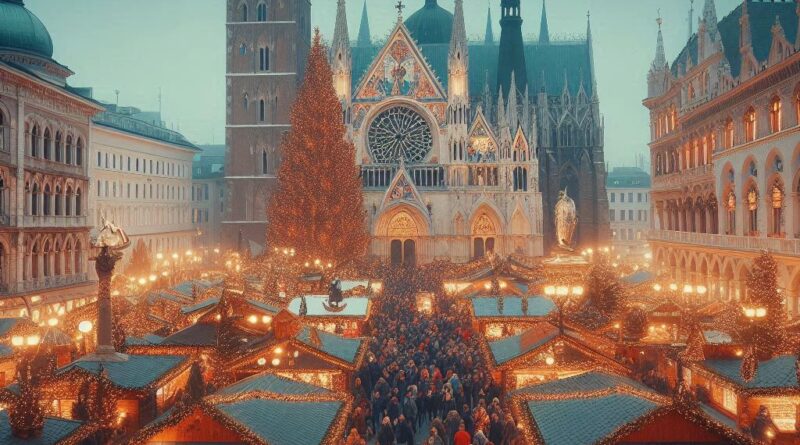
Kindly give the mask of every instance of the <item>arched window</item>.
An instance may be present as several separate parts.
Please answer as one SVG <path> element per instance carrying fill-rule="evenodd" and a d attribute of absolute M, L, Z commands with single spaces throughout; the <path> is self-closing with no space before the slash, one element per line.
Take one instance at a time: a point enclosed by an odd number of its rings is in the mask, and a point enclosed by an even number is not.
<path fill-rule="evenodd" d="M 38 156 L 38 150 L 40 135 L 40 130 L 38 124 L 35 124 L 32 129 L 30 135 L 30 147 L 29 154 L 34 157 Z"/>
<path fill-rule="evenodd" d="M 725 124 L 724 133 L 724 148 L 729 149 L 734 146 L 734 127 L 732 118 L 728 118 Z"/>
<path fill-rule="evenodd" d="M 688 87 L 688 95 L 689 101 L 690 101 L 694 100 L 696 95 L 695 90 L 693 83 L 690 83 Z"/>
<path fill-rule="evenodd" d="M 65 216 L 71 216 L 72 214 L 72 204 L 73 192 L 71 186 L 67 186 L 65 198 Z"/>
<path fill-rule="evenodd" d="M 72 163 L 72 158 L 73 140 L 71 135 L 67 135 L 66 142 L 66 146 L 65 155 L 66 153 L 65 161 L 68 165 Z"/>
<path fill-rule="evenodd" d="M 781 101 L 778 96 L 774 96 L 770 103 L 769 115 L 770 125 L 770 129 L 771 133 L 775 133 L 781 131 Z"/>
<path fill-rule="evenodd" d="M 75 164 L 79 166 L 83 165 L 82 164 L 83 156 L 83 140 L 79 137 L 76 144 L 75 157 Z"/>
<path fill-rule="evenodd" d="M 248 95 L 245 93 L 243 96 L 242 101 L 242 105 L 244 110 L 246 111 L 248 110 L 249 102 Z"/>
<path fill-rule="evenodd" d="M 5 141 L 6 133 L 7 133 L 6 128 L 6 120 L 4 114 L 0 110 L 0 151 L 7 151 L 7 145 Z"/>
<path fill-rule="evenodd" d="M 81 190 L 79 187 L 76 192 L 75 199 L 75 215 L 77 216 L 81 216 L 82 212 L 82 195 Z"/>
<path fill-rule="evenodd" d="M 241 43 L 239 50 L 241 56 L 245 56 L 247 53 L 247 47 L 245 43 Z"/>
<path fill-rule="evenodd" d="M 43 155 L 44 159 L 51 160 L 52 143 L 52 139 L 50 129 L 46 128 L 44 132 L 44 140 Z"/>
<path fill-rule="evenodd" d="M 729 191 L 728 197 L 726 205 L 727 221 L 727 235 L 735 235 L 736 233 L 735 215 L 736 209 L 736 197 L 733 191 Z"/>
<path fill-rule="evenodd" d="M 754 108 L 750 107 L 745 114 L 743 120 L 744 126 L 745 142 L 753 142 L 756 138 L 756 113 Z"/>
<path fill-rule="evenodd" d="M 782 225 L 783 215 L 784 193 L 781 184 L 776 180 L 772 186 L 771 195 L 771 214 L 770 235 L 775 236 L 783 236 L 783 229 Z"/>
<path fill-rule="evenodd" d="M 40 190 L 38 184 L 34 182 L 31 194 L 31 210 L 30 214 L 36 216 L 34 215 L 39 215 L 39 199 Z"/>
<path fill-rule="evenodd" d="M 260 22 L 266 22 L 267 20 L 267 5 L 264 3 L 259 3 L 257 7 L 257 20 Z"/>
<path fill-rule="evenodd" d="M 49 216 L 51 213 L 51 189 L 49 184 L 44 186 L 44 191 L 43 214 L 45 216 Z"/>
<path fill-rule="evenodd" d="M 75 274 L 81 273 L 82 269 L 82 264 L 81 259 L 82 253 L 82 249 L 80 241 L 77 241 L 74 251 L 74 265 L 73 269 Z"/>
<path fill-rule="evenodd" d="M 59 131 L 56 132 L 55 143 L 55 161 L 58 162 L 63 162 L 63 156 L 62 149 L 63 151 L 62 138 L 62 133 Z"/>
<path fill-rule="evenodd" d="M 38 242 L 33 245 L 31 256 L 31 279 L 36 280 L 39 278 L 39 261 L 40 253 L 39 244 Z"/>
<path fill-rule="evenodd" d="M 759 199 L 758 192 L 755 186 L 753 185 L 748 192 L 746 199 L 748 219 L 748 227 L 749 235 L 754 236 L 758 235 L 758 201 Z"/>
<path fill-rule="evenodd" d="M 62 199 L 63 199 L 61 187 L 57 185 L 55 189 L 55 204 L 54 202 L 55 214 L 57 216 L 61 216 L 62 214 Z"/>
<path fill-rule="evenodd" d="M 243 22 L 247 22 L 248 20 L 248 9 L 247 5 L 243 3 L 241 6 L 241 11 L 240 9 L 241 17 L 240 15 L 242 23 Z"/>
<path fill-rule="evenodd" d="M 264 123 L 265 119 L 265 102 L 262 98 L 259 102 L 259 121 Z"/>
<path fill-rule="evenodd" d="M 262 174 L 268 174 L 269 172 L 269 160 L 268 155 L 266 150 L 262 150 Z"/>
<path fill-rule="evenodd" d="M 259 67 L 260 71 L 269 71 L 270 67 L 270 51 L 268 47 L 259 48 Z"/>

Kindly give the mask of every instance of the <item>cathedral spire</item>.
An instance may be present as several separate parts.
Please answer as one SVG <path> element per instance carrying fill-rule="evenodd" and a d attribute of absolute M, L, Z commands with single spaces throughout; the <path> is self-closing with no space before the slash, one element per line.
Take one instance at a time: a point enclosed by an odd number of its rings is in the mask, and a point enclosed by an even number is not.
<path fill-rule="evenodd" d="M 463 0 L 455 0 L 455 5 L 452 32 L 450 44 L 450 49 L 451 57 L 456 51 L 461 50 L 466 54 L 467 41 L 463 8 Z"/>
<path fill-rule="evenodd" d="M 508 125 L 505 114 L 505 100 L 504 102 L 502 87 L 498 91 L 497 114 L 497 122 L 500 129 L 507 127 Z"/>
<path fill-rule="evenodd" d="M 347 51 L 349 54 L 350 48 L 350 43 L 349 32 L 347 23 L 346 6 L 345 0 L 338 0 L 335 26 L 333 40 L 331 46 L 331 54 L 333 55 L 341 51 Z"/>
<path fill-rule="evenodd" d="M 511 73 L 515 72 L 517 90 L 523 90 L 528 80 L 522 32 L 521 0 L 501 0 L 501 34 L 498 64 L 498 79 L 497 83 L 503 93 L 507 95 L 511 85 Z"/>
<path fill-rule="evenodd" d="M 542 10 L 540 27 L 539 40 L 539 44 L 546 44 L 550 43 L 549 30 L 547 17 L 546 4 L 546 0 L 543 0 L 542 5 L 543 3 Z"/>
<path fill-rule="evenodd" d="M 485 38 L 484 44 L 488 45 L 494 45 L 494 39 L 492 21 L 491 11 L 491 7 L 489 5 L 487 13 L 487 20 Z"/>
<path fill-rule="evenodd" d="M 519 92 L 516 87 L 516 83 L 515 78 L 516 74 L 512 70 L 511 77 L 511 87 L 508 92 L 507 106 L 507 110 L 506 114 L 509 126 L 511 128 L 512 132 L 516 130 L 519 123 L 518 100 L 518 96 Z"/>
<path fill-rule="evenodd" d="M 740 23 L 740 44 L 739 46 L 742 53 L 749 51 L 752 46 L 752 39 L 748 9 L 748 0 L 743 0 L 741 16 L 739 23 Z"/>
<path fill-rule="evenodd" d="M 704 8 L 703 13 L 703 20 L 705 23 L 706 33 L 708 34 L 712 41 L 718 40 L 718 23 L 715 4 L 714 0 L 705 0 Z"/>
<path fill-rule="evenodd" d="M 589 56 L 589 72 L 592 95 L 595 98 L 597 98 L 597 89 L 595 73 L 593 50 L 593 39 L 591 25 L 591 18 L 590 11 L 587 10 L 587 49 Z"/>
<path fill-rule="evenodd" d="M 483 109 L 485 110 L 484 114 L 487 120 L 491 121 L 493 111 L 492 104 L 493 102 L 492 97 L 492 93 L 489 78 L 489 72 L 487 69 L 485 72 L 485 81 L 483 93 Z"/>
<path fill-rule="evenodd" d="M 663 21 L 659 14 L 657 21 L 658 26 L 657 43 L 656 54 L 654 59 L 652 63 L 652 70 L 660 70 L 665 67 L 667 63 L 665 53 L 663 39 L 662 26 Z"/>
<path fill-rule="evenodd" d="M 363 8 L 358 36 L 357 45 L 359 47 L 368 47 L 372 45 L 371 40 L 370 28 L 368 15 L 367 4 L 367 0 L 364 0 Z"/>

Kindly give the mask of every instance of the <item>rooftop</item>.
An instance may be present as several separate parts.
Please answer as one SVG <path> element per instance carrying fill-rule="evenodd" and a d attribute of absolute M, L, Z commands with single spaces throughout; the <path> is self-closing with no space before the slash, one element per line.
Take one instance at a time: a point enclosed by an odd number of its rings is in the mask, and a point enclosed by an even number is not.
<path fill-rule="evenodd" d="M 122 388 L 137 390 L 144 389 L 157 382 L 174 370 L 188 363 L 188 357 L 168 355 L 128 355 L 128 360 L 123 362 L 75 361 L 59 370 L 59 376 L 72 371 L 84 372 L 98 376 L 103 368 L 106 372 L 108 377 L 115 386 Z"/>
<path fill-rule="evenodd" d="M 607 174 L 607 188 L 650 188 L 651 184 L 651 179 L 649 174 L 640 168 L 636 167 L 615 167 L 612 171 Z"/>

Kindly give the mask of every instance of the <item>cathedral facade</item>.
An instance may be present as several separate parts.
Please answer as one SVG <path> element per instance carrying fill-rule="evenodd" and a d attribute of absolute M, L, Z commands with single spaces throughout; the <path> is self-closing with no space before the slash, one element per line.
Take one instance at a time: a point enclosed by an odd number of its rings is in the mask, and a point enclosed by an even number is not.
<path fill-rule="evenodd" d="M 336 26 L 330 54 L 336 90 L 343 104 L 343 119 L 356 148 L 373 242 L 370 253 L 400 263 L 426 262 L 447 258 L 461 263 L 490 253 L 543 256 L 553 237 L 552 209 L 559 191 L 567 188 L 579 207 L 578 243 L 593 243 L 608 237 L 608 213 L 602 145 L 602 128 L 593 78 L 590 34 L 586 41 L 550 43 L 543 13 L 544 37 L 538 42 L 523 42 L 519 0 L 503 0 L 500 45 L 494 42 L 491 16 L 487 18 L 486 38 L 480 42 L 467 41 L 462 0 L 456 0 L 454 13 L 445 10 L 432 0 L 404 21 L 400 15 L 388 38 L 378 45 L 371 41 L 365 2 L 358 39 L 351 43 L 347 27 L 345 0 L 339 0 Z M 557 67 L 541 59 L 543 55 L 559 59 Z"/>

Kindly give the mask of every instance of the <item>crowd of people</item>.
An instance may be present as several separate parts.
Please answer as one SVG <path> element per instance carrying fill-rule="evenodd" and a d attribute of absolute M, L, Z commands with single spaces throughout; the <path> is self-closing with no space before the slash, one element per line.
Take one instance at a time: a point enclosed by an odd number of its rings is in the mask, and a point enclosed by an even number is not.
<path fill-rule="evenodd" d="M 373 440 L 379 445 L 516 445 L 523 443 L 513 418 L 503 410 L 501 388 L 487 370 L 471 325 L 467 308 L 444 296 L 438 296 L 435 313 L 427 314 L 416 311 L 414 290 L 387 287 L 370 322 L 371 342 L 367 360 L 353 384 L 354 408 L 351 416 L 345 445 L 362 445 Z M 420 442 L 414 438 L 428 436 Z"/>

